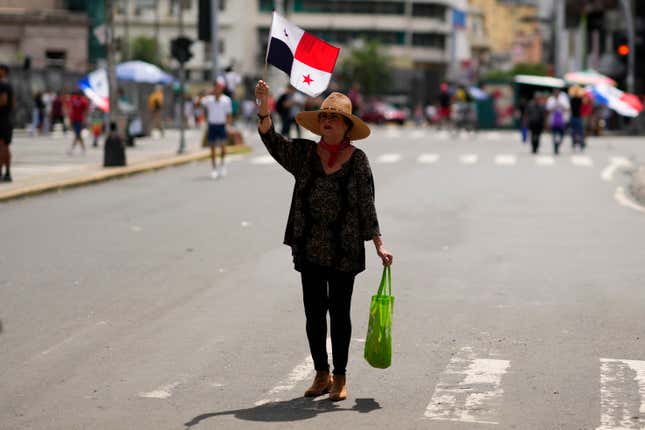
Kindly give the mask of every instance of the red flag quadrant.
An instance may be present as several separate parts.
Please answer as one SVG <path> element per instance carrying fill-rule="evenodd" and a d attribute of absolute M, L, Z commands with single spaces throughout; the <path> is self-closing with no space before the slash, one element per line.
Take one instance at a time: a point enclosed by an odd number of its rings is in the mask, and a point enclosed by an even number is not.
<path fill-rule="evenodd" d="M 290 83 L 298 90 L 313 97 L 320 94 L 328 87 L 334 67 L 338 57 L 340 49 L 304 31 L 274 12 L 266 58 L 267 62 L 282 70 L 290 76 Z"/>

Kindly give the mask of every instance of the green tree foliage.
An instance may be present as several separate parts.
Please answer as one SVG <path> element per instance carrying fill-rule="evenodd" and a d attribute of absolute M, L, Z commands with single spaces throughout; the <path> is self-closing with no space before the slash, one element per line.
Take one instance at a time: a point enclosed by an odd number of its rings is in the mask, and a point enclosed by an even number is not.
<path fill-rule="evenodd" d="M 130 60 L 138 60 L 154 64 L 161 67 L 162 65 L 161 57 L 157 43 L 154 38 L 144 36 L 140 36 L 132 40 L 130 54 Z"/>
<path fill-rule="evenodd" d="M 547 76 L 549 71 L 547 65 L 542 63 L 534 64 L 522 63 L 518 63 L 510 70 L 493 70 L 487 73 L 484 77 L 485 80 L 500 81 L 508 81 L 512 80 L 514 76 L 522 74 L 527 75 Z"/>
<path fill-rule="evenodd" d="M 340 76 L 342 81 L 348 86 L 355 82 L 360 83 L 362 92 L 366 95 L 371 95 L 382 93 L 388 88 L 392 73 L 389 56 L 382 52 L 381 45 L 376 41 L 370 40 L 368 41 L 361 41 L 353 47 L 340 65 Z"/>

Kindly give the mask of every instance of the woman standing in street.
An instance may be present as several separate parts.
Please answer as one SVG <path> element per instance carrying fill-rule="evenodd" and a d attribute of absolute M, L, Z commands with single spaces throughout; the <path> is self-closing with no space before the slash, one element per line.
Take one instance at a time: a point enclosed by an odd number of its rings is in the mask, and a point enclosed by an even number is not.
<path fill-rule="evenodd" d="M 269 112 L 269 86 L 261 79 L 256 85 L 255 94 L 258 101 L 259 133 L 271 156 L 296 178 L 284 241 L 291 248 L 295 268 L 301 275 L 308 341 L 316 372 L 312 386 L 305 393 L 305 397 L 314 397 L 329 393 L 332 401 L 344 400 L 346 396 L 346 369 L 351 333 L 350 307 L 355 276 L 365 269 L 364 241 L 372 240 L 383 265 L 390 266 L 394 256 L 383 247 L 374 202 L 374 183 L 367 157 L 363 151 L 353 146 L 350 142 L 368 137 L 371 131 L 364 122 L 352 113 L 351 100 L 341 93 L 333 92 L 322 103 L 320 110 L 299 112 L 295 117 L 299 125 L 322 137 L 319 142 L 303 139 L 289 139 L 275 132 Z M 326 313 L 330 313 L 330 326 L 333 357 L 333 379 L 330 373 L 326 347 L 327 329 Z"/>

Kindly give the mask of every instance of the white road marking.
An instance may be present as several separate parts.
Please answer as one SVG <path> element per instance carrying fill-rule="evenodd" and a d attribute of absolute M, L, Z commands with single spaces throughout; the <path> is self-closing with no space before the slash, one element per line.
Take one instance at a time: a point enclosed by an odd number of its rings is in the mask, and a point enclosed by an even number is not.
<path fill-rule="evenodd" d="M 98 327 L 102 326 L 107 325 L 107 321 L 98 321 L 95 325 L 87 327 L 70 336 L 62 341 L 41 352 L 41 355 L 45 356 L 49 354 L 53 351 L 62 347 L 66 345 L 82 335 L 86 335 L 90 331 Z"/>
<path fill-rule="evenodd" d="M 132 232 L 137 232 L 137 233 L 142 231 L 142 228 L 139 226 L 134 225 L 130 227 Z"/>
<path fill-rule="evenodd" d="M 178 381 L 179 382 L 174 382 L 160 387 L 155 390 L 149 392 L 145 392 L 139 393 L 139 397 L 145 398 L 164 399 L 170 398 L 174 389 L 182 383 Z"/>
<path fill-rule="evenodd" d="M 432 164 L 438 161 L 440 157 L 438 154 L 422 154 L 417 158 L 417 162 L 424 164 Z"/>
<path fill-rule="evenodd" d="M 401 154 L 391 153 L 386 153 L 388 154 L 383 154 L 378 157 L 376 161 L 377 163 L 382 164 L 390 164 L 398 162 L 401 158 Z"/>
<path fill-rule="evenodd" d="M 624 157 L 610 157 L 610 164 L 604 168 L 601 174 L 602 179 L 609 182 L 613 180 L 613 176 L 616 170 L 623 168 L 629 168 L 633 165 L 631 161 Z"/>
<path fill-rule="evenodd" d="M 589 167 L 593 166 L 593 161 L 589 156 L 581 155 L 575 155 L 571 156 L 571 161 L 574 165 L 582 167 Z"/>
<path fill-rule="evenodd" d="M 242 221 L 241 224 L 242 227 L 245 228 L 249 227 L 253 224 L 250 222 L 246 221 Z"/>
<path fill-rule="evenodd" d="M 600 403 L 601 415 L 600 419 L 601 425 L 595 430 L 624 430 L 628 429 L 645 430 L 645 361 L 613 359 L 601 358 L 600 383 Z"/>
<path fill-rule="evenodd" d="M 269 155 L 263 155 L 265 156 L 261 156 L 255 157 L 250 160 L 252 164 L 263 165 L 268 165 L 276 163 L 276 161 Z"/>
<path fill-rule="evenodd" d="M 489 132 L 484 134 L 484 138 L 487 140 L 496 140 L 500 139 L 501 136 L 500 133 L 496 132 Z"/>
<path fill-rule="evenodd" d="M 450 134 L 448 131 L 442 130 L 436 134 L 436 138 L 440 140 L 445 140 L 449 139 L 450 135 Z"/>
<path fill-rule="evenodd" d="M 425 131 L 421 130 L 415 130 L 410 133 L 410 138 L 414 140 L 423 139 L 425 136 Z"/>
<path fill-rule="evenodd" d="M 517 157 L 515 155 L 505 154 L 501 154 L 496 156 L 494 162 L 499 165 L 515 165 L 517 161 Z"/>
<path fill-rule="evenodd" d="M 550 166 L 554 165 L 555 161 L 554 157 L 549 155 L 541 155 L 543 156 L 538 156 L 534 159 L 537 165 L 546 166 Z"/>
<path fill-rule="evenodd" d="M 475 154 L 465 154 L 460 156 L 460 163 L 469 165 L 477 163 L 479 157 Z"/>
<path fill-rule="evenodd" d="M 388 127 L 386 133 L 386 137 L 391 138 L 397 138 L 401 137 L 401 134 L 399 130 L 391 127 Z"/>
<path fill-rule="evenodd" d="M 510 361 L 504 360 L 476 358 L 471 348 L 463 348 L 458 354 L 452 358 L 446 369 L 441 375 L 430 402 L 426 409 L 424 416 L 429 419 L 492 424 L 498 424 L 498 411 L 502 402 L 503 390 L 501 386 L 501 379 L 510 366 Z"/>
<path fill-rule="evenodd" d="M 642 213 L 645 213 L 645 208 L 632 200 L 627 196 L 623 188 L 624 187 L 618 187 L 614 193 L 614 197 L 619 204 L 625 207 L 627 207 Z"/>
<path fill-rule="evenodd" d="M 264 398 L 255 402 L 256 407 L 267 403 L 280 401 L 281 399 L 275 396 L 291 390 L 298 384 L 303 381 L 311 378 L 315 372 L 313 360 L 311 356 L 308 356 L 305 360 L 296 366 L 283 381 L 280 381 L 278 385 L 271 389 Z M 331 339 L 327 337 L 327 348 L 328 352 L 331 351 Z"/>

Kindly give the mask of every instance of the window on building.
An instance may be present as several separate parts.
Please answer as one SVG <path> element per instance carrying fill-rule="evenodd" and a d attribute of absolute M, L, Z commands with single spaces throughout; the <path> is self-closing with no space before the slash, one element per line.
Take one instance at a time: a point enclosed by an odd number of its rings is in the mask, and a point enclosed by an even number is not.
<path fill-rule="evenodd" d="M 445 36 L 441 34 L 433 33 L 413 33 L 412 38 L 412 45 L 415 46 L 433 48 L 444 50 L 445 48 Z"/>
<path fill-rule="evenodd" d="M 427 3 L 413 3 L 412 8 L 412 13 L 413 17 L 433 18 L 439 20 L 445 20 L 446 16 L 446 6 L 441 4 Z"/>
<path fill-rule="evenodd" d="M 45 61 L 47 67 L 58 68 L 65 68 L 66 58 L 66 51 L 62 50 L 45 50 Z"/>
<path fill-rule="evenodd" d="M 382 44 L 389 45 L 405 45 L 405 33 L 402 31 L 386 31 L 364 30 L 346 30 L 316 29 L 308 28 L 307 31 L 328 42 L 334 44 L 348 44 L 359 39 L 364 39 L 375 40 Z M 269 34 L 269 28 L 260 28 L 258 31 L 258 43 L 262 46 L 266 46 Z"/>
<path fill-rule="evenodd" d="M 293 8 L 294 12 L 314 13 L 318 13 L 361 14 L 379 14 L 402 15 L 405 13 L 405 3 L 402 1 L 378 1 L 344 0 L 293 0 Z"/>

